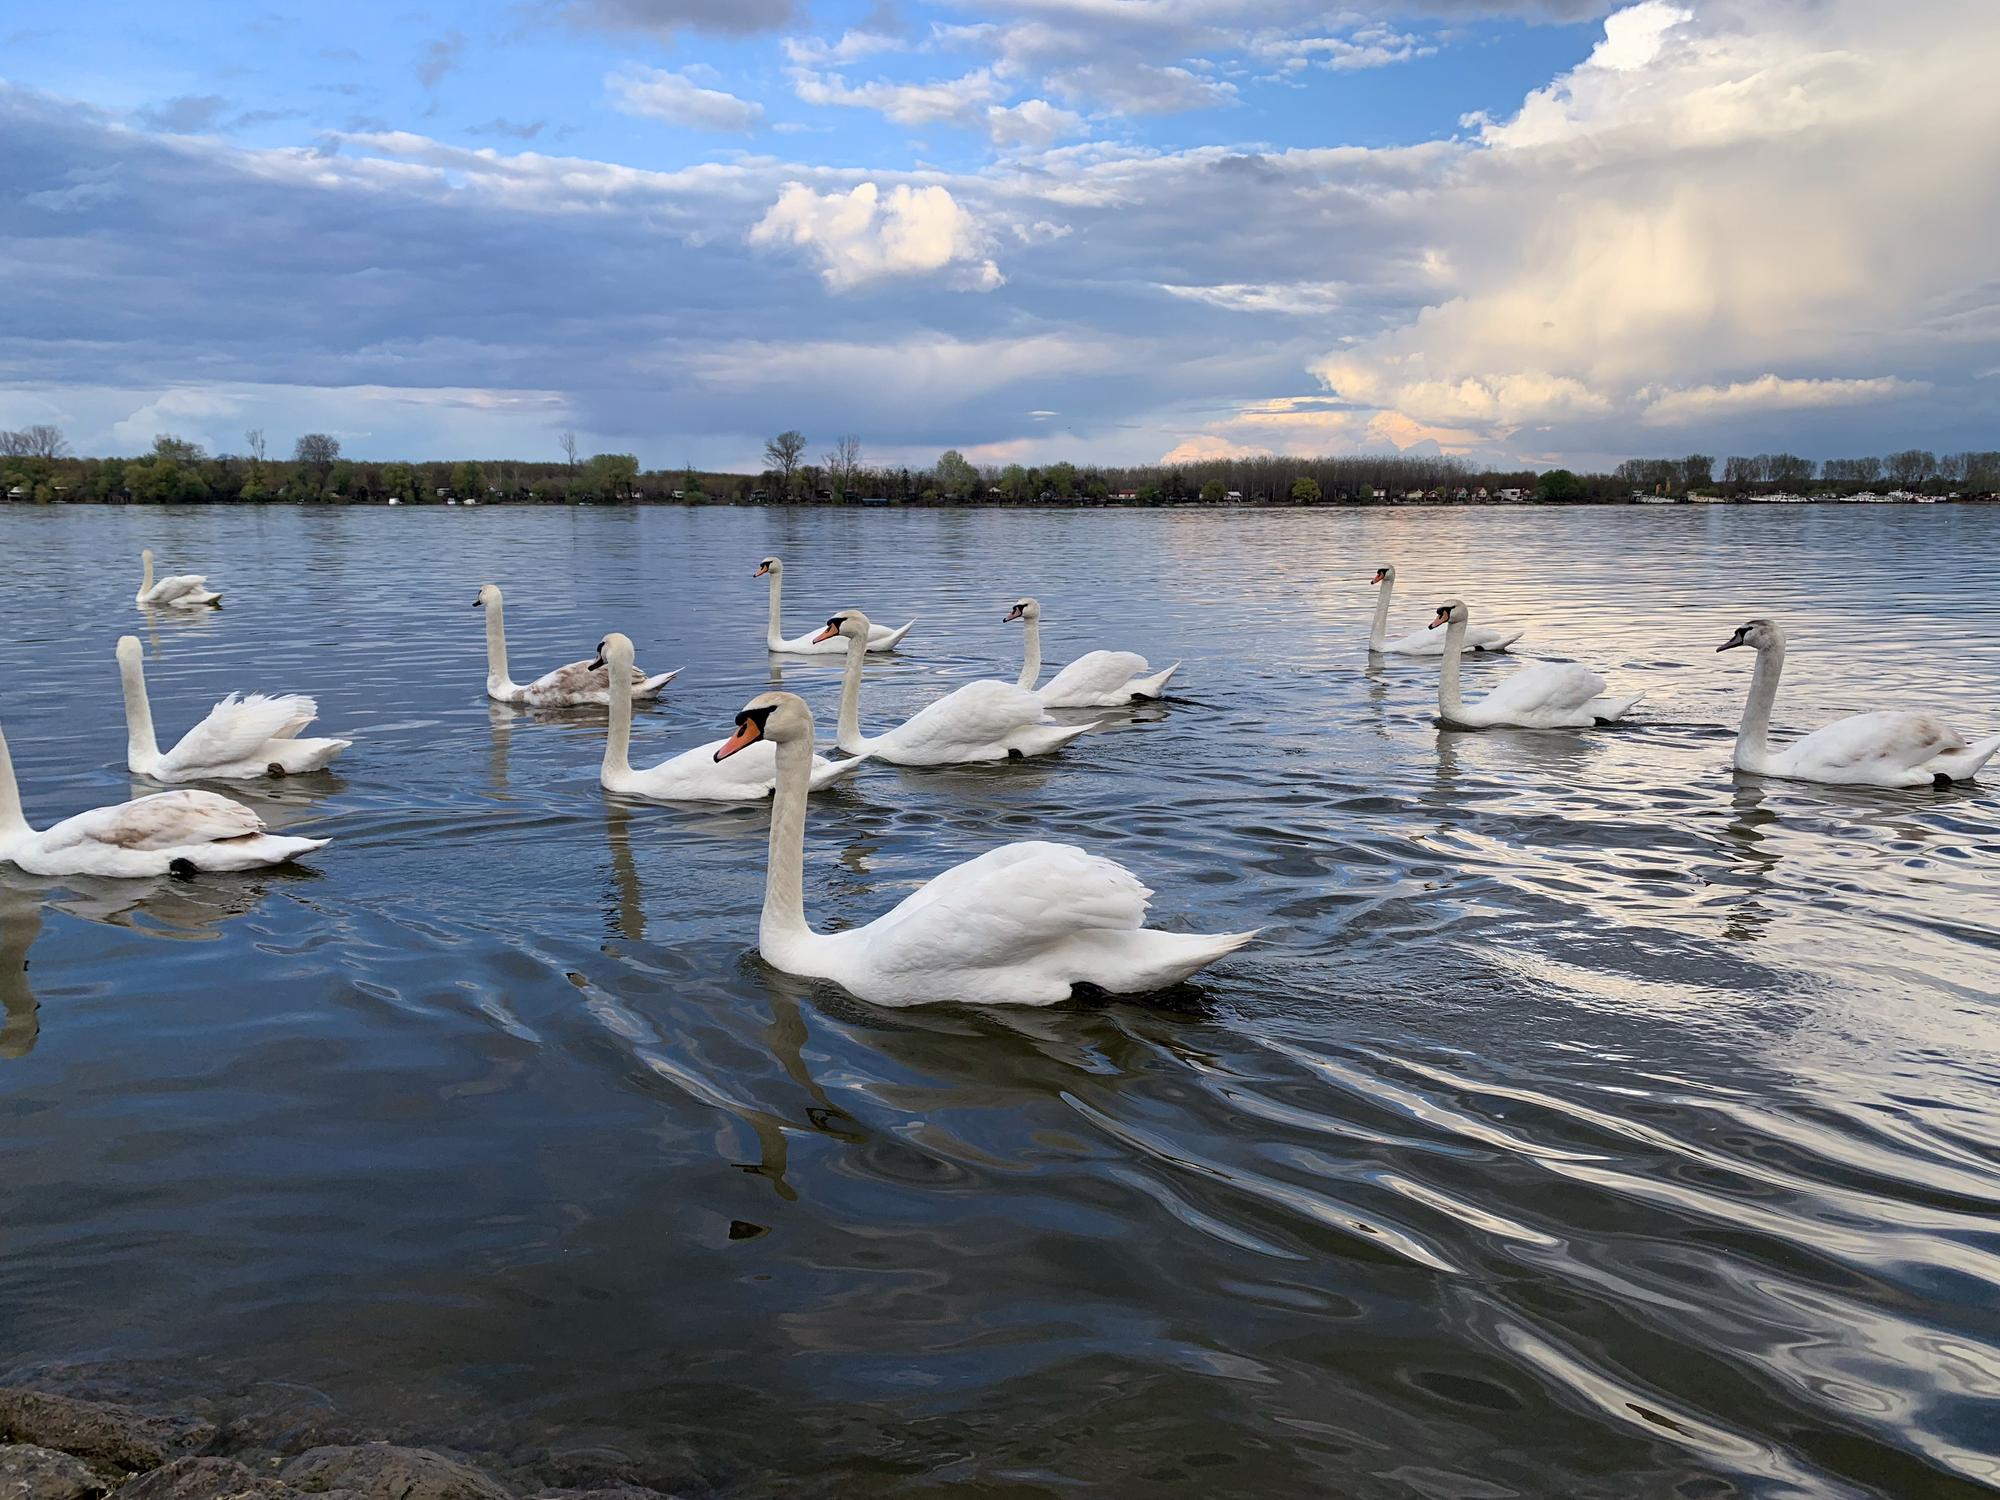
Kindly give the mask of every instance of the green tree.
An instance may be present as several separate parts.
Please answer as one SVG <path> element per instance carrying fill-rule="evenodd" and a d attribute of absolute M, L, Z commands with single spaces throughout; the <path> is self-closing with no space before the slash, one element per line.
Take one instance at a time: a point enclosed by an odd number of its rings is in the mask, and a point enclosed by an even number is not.
<path fill-rule="evenodd" d="M 457 463 L 452 470 L 451 487 L 454 493 L 462 498 L 468 496 L 477 499 L 484 499 L 487 483 L 483 467 L 475 461 L 466 460 Z"/>
<path fill-rule="evenodd" d="M 1309 476 L 1296 479 L 1291 487 L 1290 494 L 1293 501 L 1298 504 L 1313 505 L 1320 503 L 1323 496 L 1318 482 Z"/>
<path fill-rule="evenodd" d="M 1227 488 L 1220 479 L 1211 479 L 1202 485 L 1199 493 L 1201 501 L 1206 504 L 1221 504 L 1227 499 Z"/>
<path fill-rule="evenodd" d="M 1035 492 L 1031 485 L 1029 472 L 1021 464 L 1009 464 L 1000 474 L 997 486 L 1006 500 L 1016 503 L 1024 502 L 1032 498 Z"/>
<path fill-rule="evenodd" d="M 978 483 L 978 472 L 959 450 L 948 450 L 940 456 L 934 471 L 937 489 L 947 499 L 964 499 L 972 495 Z"/>
<path fill-rule="evenodd" d="M 585 484 L 595 495 L 607 498 L 630 499 L 637 480 L 639 468 L 636 456 L 621 454 L 597 454 L 590 459 L 585 470 Z"/>
<path fill-rule="evenodd" d="M 1545 503 L 1572 503 L 1583 499 L 1585 492 L 1583 484 L 1573 472 L 1566 469 L 1552 469 L 1540 475 L 1537 483 L 1536 500 Z"/>
<path fill-rule="evenodd" d="M 1044 481 L 1047 489 L 1059 499 L 1068 499 L 1074 496 L 1077 486 L 1077 470 L 1073 464 L 1063 461 L 1049 466 L 1044 473 Z"/>
<path fill-rule="evenodd" d="M 339 457 L 340 445 L 331 435 L 322 433 L 307 433 L 296 440 L 294 462 L 312 468 L 323 486 L 328 473 Z"/>

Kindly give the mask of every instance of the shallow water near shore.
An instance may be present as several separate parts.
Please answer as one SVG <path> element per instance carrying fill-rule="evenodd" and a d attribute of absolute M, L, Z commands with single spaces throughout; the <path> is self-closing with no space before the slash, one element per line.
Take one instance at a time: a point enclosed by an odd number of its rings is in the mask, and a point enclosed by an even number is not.
<path fill-rule="evenodd" d="M 276 825 L 334 839 L 306 868 L 158 884 L 0 880 L 0 1373 L 91 1359 L 299 1385 L 353 1420 L 420 1441 L 609 1454 L 639 1477 L 742 1494 L 1104 1493 L 1206 1496 L 1975 1496 L 2000 1481 L 2000 770 L 1978 786 L 1893 794 L 1739 778 L 1728 760 L 1750 662 L 1713 649 L 1750 615 L 1779 615 L 1793 639 L 1776 734 L 1876 706 L 1934 706 L 1970 735 L 2000 730 L 2000 510 L 1937 506 L 1360 512 L 0 509 L 0 715 L 36 822 L 151 789 L 125 773 L 114 639 L 138 632 L 164 739 L 230 689 L 316 693 L 323 730 L 355 739 L 335 774 L 233 788 Z M 476 587 L 502 584 L 516 678 L 589 654 L 606 629 L 630 633 L 646 667 L 687 669 L 635 728 L 635 763 L 715 737 L 777 674 L 763 647 L 765 552 L 785 556 L 789 632 L 849 605 L 915 629 L 902 656 L 870 665 L 863 718 L 883 726 L 965 679 L 1019 670 L 1013 597 L 1039 595 L 1050 663 L 1102 645 L 1185 662 L 1173 692 L 1044 762 L 930 772 L 872 766 L 813 804 L 807 903 L 821 925 L 865 922 L 945 866 L 1009 838 L 1060 837 L 1121 860 L 1155 888 L 1155 921 L 1181 929 L 1265 928 L 1262 940 L 1171 997 L 1036 1011 L 880 1010 L 769 971 L 754 955 L 766 811 L 651 807 L 598 790 L 602 716 L 489 707 Z M 1435 664 L 1366 654 L 1373 568 L 1399 565 L 1398 631 L 1458 593 L 1483 621 L 1526 624 L 1521 654 L 1583 660 L 1646 701 L 1607 733 L 1445 732 L 1435 724 Z M 224 589 L 220 613 L 147 618 L 131 604 L 140 546 Z M 831 729 L 838 665 L 791 659 L 780 670 Z M 1469 693 L 1510 666 L 1469 664 Z"/>

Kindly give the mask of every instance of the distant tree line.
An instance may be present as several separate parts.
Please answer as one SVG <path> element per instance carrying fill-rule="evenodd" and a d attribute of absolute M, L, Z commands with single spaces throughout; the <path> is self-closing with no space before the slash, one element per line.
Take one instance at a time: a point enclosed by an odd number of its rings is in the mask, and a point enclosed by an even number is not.
<path fill-rule="evenodd" d="M 147 453 L 131 458 L 77 458 L 58 428 L 42 425 L 0 433 L 0 497 L 29 502 L 242 503 L 625 503 L 654 501 L 865 504 L 1250 504 L 1505 503 L 1607 503 L 1644 495 L 1710 494 L 1747 498 L 1790 491 L 1847 495 L 1886 485 L 1917 493 L 2000 493 L 2000 450 L 1937 455 L 1923 449 L 1822 463 L 1785 453 L 1727 457 L 1720 465 L 1709 455 L 1627 460 L 1610 473 L 1488 469 L 1451 456 L 1359 455 L 1316 457 L 1242 456 L 1145 466 L 977 465 L 950 449 L 928 468 L 869 464 L 857 435 L 842 434 L 813 462 L 805 436 L 792 429 L 765 443 L 765 470 L 755 475 L 697 471 L 693 466 L 647 471 L 629 454 L 582 455 L 574 432 L 559 435 L 560 461 L 357 462 L 344 457 L 334 435 L 308 432 L 295 440 L 290 461 L 270 458 L 262 430 L 247 431 L 242 454 L 209 454 L 201 444 L 161 433 Z"/>

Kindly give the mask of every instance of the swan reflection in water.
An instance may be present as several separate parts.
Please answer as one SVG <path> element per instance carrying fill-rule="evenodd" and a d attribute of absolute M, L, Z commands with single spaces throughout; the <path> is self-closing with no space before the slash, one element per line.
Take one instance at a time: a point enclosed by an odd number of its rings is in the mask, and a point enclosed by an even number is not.
<path fill-rule="evenodd" d="M 0 870 L 0 1018 L 0 1059 L 20 1059 L 32 1050 L 40 1034 L 39 1004 L 30 981 L 30 951 L 43 933 L 45 909 L 104 926 L 119 927 L 152 939 L 171 941 L 210 941 L 220 938 L 222 925 L 257 908 L 268 890 L 268 881 L 237 876 L 209 876 L 190 882 L 167 877 L 138 880 L 80 876 L 48 881 L 7 867 Z"/>

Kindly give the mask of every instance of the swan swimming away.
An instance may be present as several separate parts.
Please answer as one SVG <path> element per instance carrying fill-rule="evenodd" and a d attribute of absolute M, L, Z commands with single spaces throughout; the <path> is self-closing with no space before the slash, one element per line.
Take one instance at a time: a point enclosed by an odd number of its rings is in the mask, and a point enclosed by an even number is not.
<path fill-rule="evenodd" d="M 1167 988 L 1248 942 L 1256 933 L 1180 934 L 1143 927 L 1150 891 L 1123 866 L 1070 845 L 1038 841 L 1007 844 L 944 872 L 871 923 L 826 935 L 807 925 L 803 895 L 804 833 L 814 729 L 810 708 L 794 694 L 775 692 L 756 696 L 736 718 L 736 732 L 714 752 L 719 761 L 767 742 L 775 746 L 777 774 L 758 950 L 768 963 L 789 974 L 835 982 L 862 1000 L 891 1007 L 940 1002 L 1045 1006 L 1064 1001 L 1080 983 L 1125 995 Z"/>
<path fill-rule="evenodd" d="M 97 875 L 128 878 L 191 874 L 197 871 L 239 871 L 281 863 L 325 846 L 326 840 L 270 834 L 254 810 L 218 794 L 196 789 L 178 789 L 80 813 L 38 832 L 26 822 L 4 734 L 0 734 L 0 857 L 39 876 Z"/>
<path fill-rule="evenodd" d="M 601 641 L 596 666 L 609 668 L 609 730 L 599 780 L 607 790 L 665 801 L 731 802 L 757 800 L 771 795 L 776 781 L 776 750 L 771 744 L 760 743 L 724 760 L 715 755 L 726 740 L 715 740 L 643 769 L 633 769 L 629 760 L 633 700 L 629 684 L 634 648 L 629 637 L 615 632 Z M 851 774 L 863 764 L 863 757 L 834 762 L 815 755 L 812 762 L 811 786 L 814 791 Z"/>
<path fill-rule="evenodd" d="M 117 647 L 128 734 L 128 770 L 158 781 L 235 780 L 320 771 L 353 742 L 336 738 L 298 738 L 299 733 L 317 717 L 317 705 L 310 696 L 291 694 L 277 696 L 228 694 L 165 755 L 158 748 L 143 669 L 143 648 L 136 636 L 121 636 Z"/>
<path fill-rule="evenodd" d="M 982 762 L 1049 754 L 1097 725 L 1062 725 L 1047 716 L 1040 698 L 1013 684 L 985 678 L 968 683 L 930 704 L 900 726 L 876 737 L 863 737 L 859 728 L 859 701 L 871 624 L 860 610 L 848 610 L 832 617 L 815 641 L 845 640 L 848 653 L 839 703 L 836 743 L 849 756 L 867 755 L 900 765 L 938 765 Z"/>
<path fill-rule="evenodd" d="M 172 575 L 154 581 L 154 555 L 151 549 L 144 549 L 141 554 L 143 577 L 134 601 L 141 607 L 195 608 L 221 604 L 221 593 L 207 589 L 205 575 Z"/>
<path fill-rule="evenodd" d="M 781 638 L 781 607 L 783 564 L 775 555 L 761 559 L 755 577 L 770 577 L 767 629 L 767 650 L 776 653 L 815 655 L 834 655 L 846 652 L 845 642 L 827 640 L 826 636 L 809 631 L 789 640 Z M 914 626 L 914 619 L 897 628 L 871 624 L 867 650 L 880 653 L 893 651 Z"/>
<path fill-rule="evenodd" d="M 510 678 L 504 628 L 504 598 L 499 587 L 489 583 L 480 588 L 473 607 L 485 609 L 488 667 L 485 690 L 492 701 L 546 708 L 609 705 L 609 681 L 603 667 L 591 661 L 578 661 L 562 666 L 525 685 L 514 683 Z M 637 699 L 656 699 L 664 687 L 678 675 L 679 669 L 649 677 L 636 667 L 631 668 L 632 696 Z"/>
<path fill-rule="evenodd" d="M 1003 622 L 1025 621 L 1025 661 L 1017 686 L 1036 694 L 1045 708 L 1081 708 L 1121 706 L 1162 697 L 1169 679 L 1180 668 L 1178 662 L 1154 674 L 1145 658 L 1132 652 L 1092 650 L 1063 668 L 1044 688 L 1034 687 L 1041 668 L 1040 631 L 1041 606 L 1033 597 L 1024 597 L 1015 603 Z"/>
<path fill-rule="evenodd" d="M 1385 565 L 1377 570 L 1371 581 L 1380 587 L 1369 639 L 1369 650 L 1380 653 L 1438 657 L 1445 651 L 1445 640 L 1427 628 L 1392 640 L 1387 637 L 1387 624 L 1396 576 L 1394 565 Z M 1522 628 L 1509 631 L 1491 627 L 1480 627 L 1467 630 L 1465 641 L 1467 649 L 1478 651 L 1504 651 L 1526 633 Z"/>
<path fill-rule="evenodd" d="M 1470 613 L 1463 601 L 1451 600 L 1440 605 L 1430 629 L 1447 626 L 1439 689 L 1440 717 L 1449 724 L 1471 727 L 1507 726 L 1529 728 L 1592 727 L 1620 720 L 1644 694 L 1618 698 L 1605 696 L 1606 681 L 1597 673 L 1576 663 L 1534 662 L 1510 674 L 1480 701 L 1466 705 L 1460 695 L 1460 661 Z"/>
<path fill-rule="evenodd" d="M 1881 710 L 1844 717 L 1775 752 L 1767 743 L 1770 718 L 1785 658 L 1786 636 L 1775 620 L 1760 618 L 1744 623 L 1717 652 L 1748 645 L 1756 651 L 1756 662 L 1734 752 L 1734 763 L 1739 770 L 1770 776 L 1827 783 L 1906 788 L 1969 780 L 2000 750 L 2000 735 L 1974 743 L 1931 713 Z"/>

